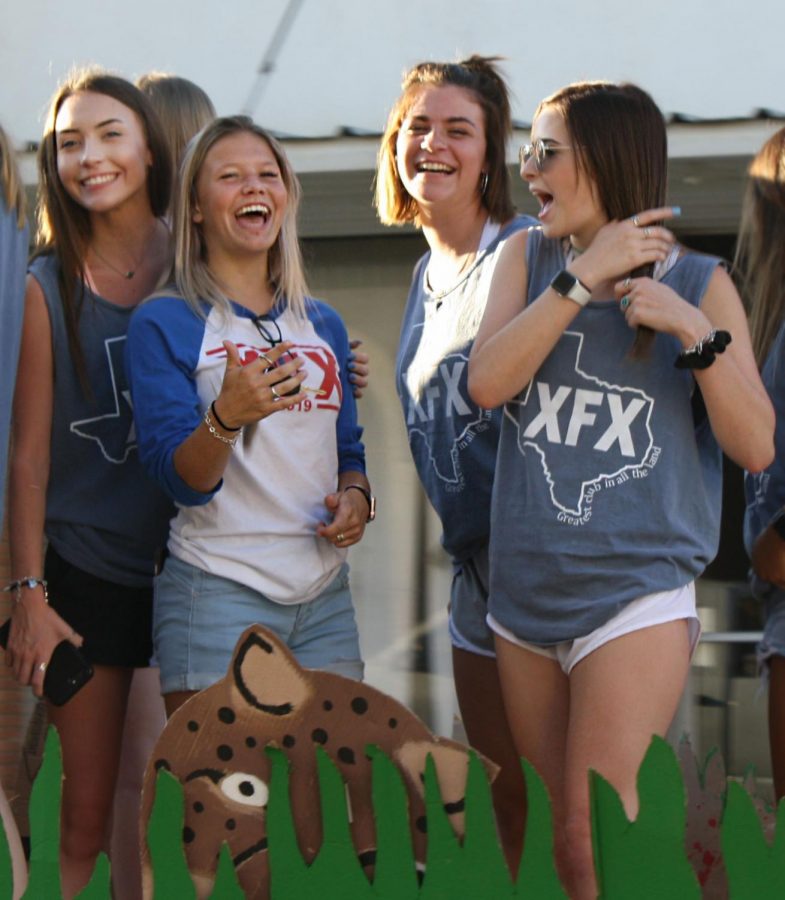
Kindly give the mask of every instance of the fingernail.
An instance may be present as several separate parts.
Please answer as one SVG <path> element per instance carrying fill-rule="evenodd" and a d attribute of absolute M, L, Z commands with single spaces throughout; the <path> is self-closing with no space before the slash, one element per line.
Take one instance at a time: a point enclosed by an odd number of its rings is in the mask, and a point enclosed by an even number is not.
<path fill-rule="evenodd" d="M 675 206 L 671 208 L 672 214 L 675 217 L 681 216 L 682 211 L 680 206 Z"/>
<path fill-rule="evenodd" d="M 350 373 L 348 377 L 350 382 L 354 383 L 358 380 L 356 374 L 352 373 Z"/>
<path fill-rule="evenodd" d="M 348 362 L 352 362 L 356 360 L 356 355 L 354 352 L 350 352 L 347 357 Z"/>

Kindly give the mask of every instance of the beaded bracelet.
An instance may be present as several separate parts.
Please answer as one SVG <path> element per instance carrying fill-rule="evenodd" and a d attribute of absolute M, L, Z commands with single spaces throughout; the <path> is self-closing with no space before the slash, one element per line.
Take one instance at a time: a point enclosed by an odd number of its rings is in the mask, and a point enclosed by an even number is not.
<path fill-rule="evenodd" d="M 714 363 L 717 354 L 722 354 L 733 339 L 728 331 L 712 329 L 707 335 L 688 348 L 679 353 L 674 364 L 677 369 L 705 369 Z"/>
<path fill-rule="evenodd" d="M 233 437 L 229 438 L 223 435 L 216 429 L 211 417 L 209 408 L 205 410 L 203 420 L 212 436 L 223 443 L 228 445 L 233 448 L 234 447 L 239 436 L 239 430 Z"/>
<path fill-rule="evenodd" d="M 45 603 L 49 603 L 47 587 L 47 581 L 43 579 L 32 576 L 27 576 L 10 582 L 2 590 L 5 592 L 14 592 L 14 601 L 18 604 L 21 600 L 21 592 L 22 588 L 32 589 L 39 585 L 43 586 L 44 599 Z"/>

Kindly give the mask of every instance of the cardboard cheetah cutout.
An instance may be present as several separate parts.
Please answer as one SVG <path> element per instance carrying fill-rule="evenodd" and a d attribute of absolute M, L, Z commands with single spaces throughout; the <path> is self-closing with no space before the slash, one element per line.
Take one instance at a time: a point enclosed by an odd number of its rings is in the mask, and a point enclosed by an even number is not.
<path fill-rule="evenodd" d="M 144 830 L 152 809 L 157 771 L 164 766 L 182 783 L 185 799 L 185 823 L 183 834 L 187 861 L 199 898 L 210 896 L 221 843 L 228 843 L 241 887 L 251 899 L 270 896 L 265 818 L 271 767 L 265 748 L 269 743 L 284 750 L 290 762 L 290 798 L 300 849 L 306 862 L 311 862 L 320 848 L 322 836 L 315 745 L 321 745 L 339 769 L 346 785 L 352 836 L 361 863 L 372 870 L 375 853 L 375 827 L 371 799 L 371 763 L 365 752 L 368 744 L 377 745 L 388 754 L 402 774 L 408 796 L 411 831 L 416 861 L 425 861 L 426 833 L 423 776 L 428 753 L 434 757 L 442 799 L 457 835 L 463 836 L 463 800 L 468 764 L 468 747 L 435 735 L 413 713 L 392 698 L 363 683 L 334 674 L 302 668 L 276 635 L 256 624 L 245 631 L 238 642 L 226 677 L 193 697 L 168 720 L 148 763 L 143 794 L 142 826 Z M 145 840 L 145 897 L 153 897 L 152 873 Z M 495 764 L 484 760 L 490 779 L 499 771 Z"/>

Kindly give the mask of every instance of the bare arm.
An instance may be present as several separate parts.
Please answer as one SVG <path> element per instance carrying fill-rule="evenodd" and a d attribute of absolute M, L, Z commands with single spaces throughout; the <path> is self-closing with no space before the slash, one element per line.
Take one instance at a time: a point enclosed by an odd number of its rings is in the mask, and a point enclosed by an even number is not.
<path fill-rule="evenodd" d="M 361 491 L 346 488 L 352 485 L 359 485 L 370 492 L 370 486 L 366 475 L 359 471 L 346 471 L 339 475 L 337 492 L 329 495 L 325 499 L 325 505 L 333 517 L 331 523 L 324 523 L 317 528 L 317 534 L 341 547 L 347 547 L 362 540 L 370 511 L 369 503 Z"/>
<path fill-rule="evenodd" d="M 758 373 L 752 350 L 745 313 L 733 283 L 725 271 L 718 267 L 712 277 L 700 308 L 689 304 L 664 284 L 645 279 L 634 279 L 629 294 L 631 301 L 626 314 L 630 327 L 642 325 L 674 335 L 686 350 L 714 329 L 728 330 L 733 340 L 723 353 L 717 355 L 713 364 L 704 370 L 692 370 L 701 391 L 713 431 L 724 452 L 739 465 L 751 472 L 757 472 L 767 467 L 774 458 L 774 410 Z M 617 296 L 626 290 L 621 284 L 616 284 Z"/>
<path fill-rule="evenodd" d="M 526 232 L 511 237 L 502 253 L 492 279 L 488 303 L 470 358 L 468 386 L 471 397 L 481 406 L 487 408 L 498 406 L 516 396 L 530 381 L 568 326 L 580 312 L 581 307 L 571 300 L 562 297 L 549 287 L 533 302 L 527 303 Z M 666 257 L 675 238 L 667 229 L 657 226 L 645 229 L 646 225 L 671 216 L 669 207 L 642 212 L 638 217 L 640 228 L 629 220 L 609 222 L 600 229 L 586 252 L 568 267 L 590 290 L 621 274 Z"/>
<path fill-rule="evenodd" d="M 284 395 L 299 386 L 306 376 L 301 370 L 304 361 L 298 358 L 268 372 L 269 364 L 260 358 L 243 367 L 236 347 L 231 341 L 224 341 L 228 356 L 225 374 L 221 390 L 215 401 L 215 409 L 221 422 L 234 429 L 257 422 L 271 414 L 288 408 L 302 401 L 302 393 L 290 397 Z M 213 435 L 203 421 L 193 431 L 174 452 L 174 465 L 179 476 L 193 489 L 206 493 L 214 489 L 223 476 L 232 451 L 231 445 Z M 214 418 L 213 426 L 218 433 L 228 440 L 237 436 L 242 441 L 241 433 L 223 427 Z M 293 346 L 286 341 L 267 354 L 268 359 L 274 362 Z M 276 398 L 272 388 L 281 396 Z"/>
<path fill-rule="evenodd" d="M 20 354 L 13 408 L 13 435 L 9 473 L 9 526 L 12 578 L 43 578 L 43 553 L 46 494 L 48 485 L 53 397 L 53 364 L 50 320 L 41 288 L 33 276 L 28 276 Z M 14 607 L 11 632 L 6 657 L 20 683 L 31 683 L 37 696 L 41 694 L 44 673 L 38 670 L 38 664 L 48 661 L 57 643 L 66 638 L 80 646 L 81 638 L 45 603 L 43 587 L 37 587 L 20 591 L 20 602 Z"/>

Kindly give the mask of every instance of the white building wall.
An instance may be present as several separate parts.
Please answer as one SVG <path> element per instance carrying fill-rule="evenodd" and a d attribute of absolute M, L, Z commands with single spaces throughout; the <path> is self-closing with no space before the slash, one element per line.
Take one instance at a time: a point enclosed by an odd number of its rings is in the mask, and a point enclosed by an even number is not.
<path fill-rule="evenodd" d="M 473 0 L 303 0 L 254 114 L 259 122 L 280 132 L 305 136 L 333 135 L 341 125 L 380 132 L 389 106 L 396 96 L 402 69 L 424 58 L 449 58 L 474 52 L 502 55 L 515 96 L 514 117 L 527 122 L 538 100 L 567 82 L 582 78 L 629 79 L 650 90 L 665 112 L 680 112 L 702 117 L 745 117 L 758 108 L 785 109 L 785 56 L 782 52 L 785 5 L 779 0 L 659 0 L 654 4 L 625 0 Z M 76 63 L 96 62 L 132 77 L 152 69 L 169 71 L 196 80 L 213 98 L 221 114 L 241 111 L 249 97 L 259 64 L 289 0 L 134 0 L 81 0 L 80 4 L 41 0 L 0 0 L 0 120 L 19 143 L 39 138 L 45 106 L 58 80 Z"/>

